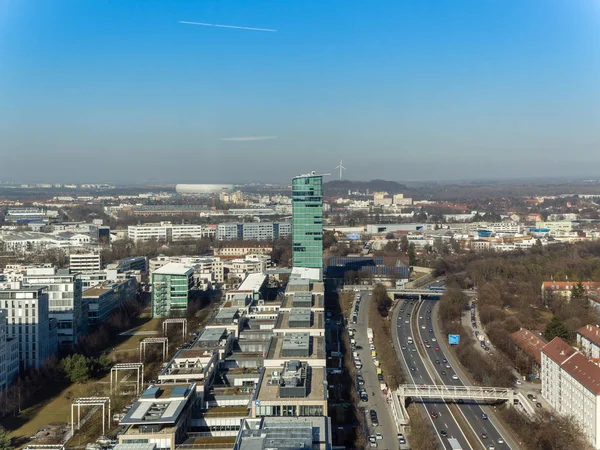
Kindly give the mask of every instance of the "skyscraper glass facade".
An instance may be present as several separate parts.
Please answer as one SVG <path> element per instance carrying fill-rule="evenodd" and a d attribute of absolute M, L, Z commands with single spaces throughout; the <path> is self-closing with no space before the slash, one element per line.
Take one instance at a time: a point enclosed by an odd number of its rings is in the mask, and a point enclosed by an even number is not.
<path fill-rule="evenodd" d="M 320 268 L 322 275 L 323 265 L 323 198 L 322 175 L 318 175 L 314 173 L 297 176 L 292 179 L 292 198 L 293 216 L 292 223 L 293 267 Z"/>

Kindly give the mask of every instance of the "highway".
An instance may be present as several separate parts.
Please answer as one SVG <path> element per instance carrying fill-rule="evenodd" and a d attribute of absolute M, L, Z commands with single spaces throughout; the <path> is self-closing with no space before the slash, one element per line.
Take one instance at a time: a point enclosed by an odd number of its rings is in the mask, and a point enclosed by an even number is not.
<path fill-rule="evenodd" d="M 420 384 L 438 384 L 432 379 L 427 370 L 425 364 L 415 346 L 408 344 L 408 338 L 419 339 L 419 337 L 412 334 L 410 323 L 410 316 L 418 312 L 414 309 L 417 305 L 416 301 L 404 300 L 395 308 L 393 318 L 397 327 L 398 337 L 405 369 L 408 375 L 407 383 Z M 471 448 L 465 436 L 456 421 L 452 413 L 444 401 L 436 401 L 426 400 L 420 404 L 426 411 L 427 416 L 436 432 L 440 444 L 443 448 L 452 449 L 446 437 L 452 437 L 456 438 L 464 449 Z M 438 417 L 434 419 L 430 414 L 437 413 Z M 445 432 L 448 436 L 441 436 Z"/>
<path fill-rule="evenodd" d="M 430 362 L 429 366 L 430 370 L 435 370 L 437 378 L 445 384 L 459 386 L 464 385 L 460 379 L 452 379 L 455 371 L 452 365 L 456 363 L 451 355 L 445 355 L 439 347 L 438 348 L 440 339 L 446 339 L 438 332 L 438 327 L 433 324 L 432 319 L 432 315 L 437 302 L 432 300 L 424 300 L 418 308 L 418 334 L 417 338 L 422 342 L 428 339 L 430 347 L 425 349 Z M 500 450 L 509 449 L 510 447 L 498 431 L 490 419 L 483 419 L 484 411 L 481 406 L 474 402 L 465 401 L 463 404 L 458 404 L 459 409 L 464 416 L 477 437 L 482 448 L 487 448 L 491 445 Z M 441 362 L 445 358 L 449 359 L 448 363 Z M 442 371 L 446 371 L 446 375 L 442 375 Z"/>
<path fill-rule="evenodd" d="M 371 292 L 367 291 L 361 291 L 361 302 L 358 315 L 358 320 L 356 325 L 349 324 L 348 327 L 356 329 L 356 343 L 361 349 L 357 351 L 363 365 L 362 369 L 358 372 L 364 377 L 365 385 L 363 386 L 367 391 L 369 399 L 367 403 L 359 402 L 359 408 L 364 407 L 365 420 L 368 426 L 369 435 L 374 435 L 379 432 L 382 436 L 382 440 L 377 440 L 377 448 L 381 450 L 387 450 L 398 449 L 397 430 L 392 414 L 383 394 L 380 389 L 380 384 L 377 377 L 376 368 L 372 359 L 367 334 L 369 305 L 371 298 Z M 379 424 L 377 427 L 372 426 L 368 411 L 374 409 L 377 413 Z"/>

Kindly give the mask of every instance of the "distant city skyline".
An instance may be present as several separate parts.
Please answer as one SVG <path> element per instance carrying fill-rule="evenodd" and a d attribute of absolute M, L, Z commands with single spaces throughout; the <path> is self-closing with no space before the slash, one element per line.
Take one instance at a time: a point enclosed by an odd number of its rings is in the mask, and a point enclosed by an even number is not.
<path fill-rule="evenodd" d="M 264 182 L 284 183 L 297 173 L 310 170 L 332 173 L 343 157 L 344 179 L 409 181 L 495 179 L 526 177 L 594 177 L 600 166 L 600 1 L 589 0 L 413 2 L 392 0 L 377 2 L 307 2 L 291 0 L 275 9 L 270 1 L 241 0 L 234 2 L 168 2 L 156 0 L 110 4 L 100 1 L 58 0 L 49 4 L 25 0 L 0 5 L 0 99 L 0 178 L 24 182 L 102 182 L 126 184 L 167 183 Z"/>

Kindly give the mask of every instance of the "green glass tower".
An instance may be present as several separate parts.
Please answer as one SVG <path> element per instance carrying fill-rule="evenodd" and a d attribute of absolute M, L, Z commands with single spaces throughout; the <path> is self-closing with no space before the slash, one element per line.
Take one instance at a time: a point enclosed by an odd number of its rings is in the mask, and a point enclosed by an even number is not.
<path fill-rule="evenodd" d="M 292 178 L 292 202 L 293 216 L 292 223 L 293 267 L 318 268 L 323 274 L 323 197 L 322 176 L 313 172 Z"/>

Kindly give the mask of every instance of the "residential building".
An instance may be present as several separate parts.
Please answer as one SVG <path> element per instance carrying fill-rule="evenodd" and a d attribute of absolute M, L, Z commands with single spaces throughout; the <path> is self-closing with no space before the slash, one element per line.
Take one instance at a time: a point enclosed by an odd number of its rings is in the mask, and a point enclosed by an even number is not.
<path fill-rule="evenodd" d="M 137 283 L 136 278 L 132 277 L 119 282 L 106 282 L 100 285 L 95 286 L 83 292 L 83 300 L 88 304 L 88 325 L 95 326 L 99 325 L 107 321 L 113 312 L 127 301 L 136 299 Z"/>
<path fill-rule="evenodd" d="M 5 221 L 9 223 L 20 224 L 26 224 L 30 222 L 48 222 L 48 217 L 45 211 L 41 209 L 37 208 L 10 208 L 6 213 L 5 217 Z"/>
<path fill-rule="evenodd" d="M 562 282 L 558 281 L 546 281 L 542 283 L 542 296 L 544 297 L 550 295 L 562 297 L 570 301 L 573 288 L 577 286 L 579 282 L 575 281 L 566 281 Z M 589 298 L 600 302 L 600 282 L 582 282 L 585 294 Z"/>
<path fill-rule="evenodd" d="M 131 257 L 127 257 L 109 264 L 107 265 L 107 269 L 113 269 L 118 271 L 116 272 L 123 273 L 133 271 L 139 271 L 145 274 L 148 273 L 148 258 L 145 256 L 133 256 Z"/>
<path fill-rule="evenodd" d="M 596 325 L 587 325 L 577 330 L 576 336 L 577 346 L 584 355 L 591 359 L 600 359 L 600 327 Z"/>
<path fill-rule="evenodd" d="M 79 274 L 72 274 L 67 270 L 45 267 L 40 268 L 28 268 L 23 278 L 23 286 L 46 286 L 49 300 L 49 317 L 57 320 L 58 334 L 58 344 L 60 349 L 70 349 L 80 337 L 87 334 L 88 324 L 88 310 L 87 305 L 82 298 L 82 282 Z"/>
<path fill-rule="evenodd" d="M 216 239 L 221 241 L 234 240 L 273 240 L 290 236 L 292 227 L 290 222 L 244 222 L 242 223 L 222 223 L 217 225 Z"/>
<path fill-rule="evenodd" d="M 167 317 L 172 314 L 179 315 L 185 315 L 187 309 L 189 298 L 189 292 L 194 286 L 194 271 L 193 267 L 182 264 L 174 263 L 169 263 L 153 272 L 152 277 L 152 309 L 153 317 Z"/>
<path fill-rule="evenodd" d="M 13 338 L 9 332 L 7 320 L 7 312 L 5 309 L 1 309 L 3 306 L 2 301 L 0 301 L 0 393 L 10 387 L 16 375 L 18 375 L 19 369 L 19 343 L 18 338 Z"/>
<path fill-rule="evenodd" d="M 69 255 L 69 268 L 72 273 L 93 272 L 101 270 L 101 255 L 98 253 L 73 253 Z"/>
<path fill-rule="evenodd" d="M 323 274 L 323 198 L 322 175 L 318 175 L 314 172 L 292 178 L 292 203 L 293 207 L 292 226 L 292 238 L 293 266 L 319 269 Z"/>
<path fill-rule="evenodd" d="M 541 354 L 542 397 L 555 409 L 557 413 L 573 419 L 581 428 L 586 437 L 595 449 L 600 449 L 600 367 L 592 360 L 588 358 L 560 338 L 556 337 L 543 348 Z"/>
<path fill-rule="evenodd" d="M 225 242 L 217 247 L 214 251 L 215 256 L 219 256 L 225 258 L 239 258 L 244 257 L 249 254 L 271 254 L 273 250 L 273 245 L 265 243 L 257 243 L 245 242 Z"/>
<path fill-rule="evenodd" d="M 178 225 L 165 221 L 160 223 L 137 225 L 128 227 L 128 237 L 135 241 L 141 241 L 154 240 L 164 242 L 170 242 L 215 237 L 215 226 L 206 225 L 184 224 Z"/>
<path fill-rule="evenodd" d="M 560 233 L 573 231 L 573 222 L 566 220 L 564 221 L 536 221 L 535 229 L 547 229 L 550 235 L 554 235 Z"/>
<path fill-rule="evenodd" d="M 19 366 L 22 370 L 29 368 L 41 368 L 45 359 L 56 352 L 56 347 L 50 347 L 50 325 L 48 295 L 46 287 L 23 287 L 18 283 L 14 283 L 11 289 L 0 290 L 0 307 L 5 313 L 8 335 L 18 342 Z"/>
<path fill-rule="evenodd" d="M 521 351 L 531 358 L 535 363 L 529 370 L 531 375 L 539 376 L 541 364 L 541 350 L 548 342 L 542 337 L 526 329 L 522 328 L 520 330 L 513 333 L 510 336 L 513 341 L 520 351 Z"/>

